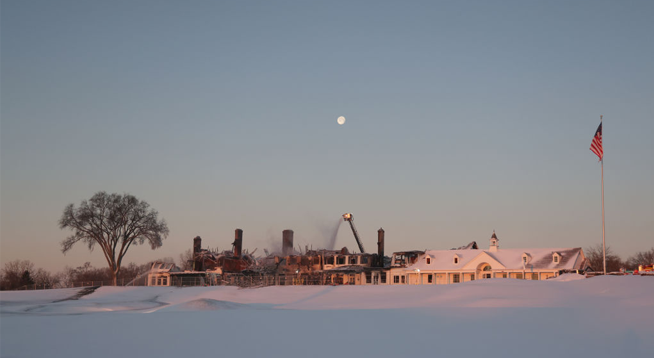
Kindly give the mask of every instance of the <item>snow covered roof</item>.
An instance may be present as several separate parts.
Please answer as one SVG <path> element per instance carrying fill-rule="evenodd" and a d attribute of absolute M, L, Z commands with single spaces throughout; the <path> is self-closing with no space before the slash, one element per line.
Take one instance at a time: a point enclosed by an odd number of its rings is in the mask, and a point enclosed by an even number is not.
<path fill-rule="evenodd" d="M 492 269 L 523 270 L 523 254 L 527 254 L 529 258 L 525 268 L 529 270 L 569 270 L 580 269 L 584 256 L 581 248 L 530 248 L 528 249 L 499 249 L 494 252 L 487 250 L 428 250 L 418 258 L 414 264 L 408 266 L 403 270 L 412 271 L 418 269 L 422 271 L 475 271 L 480 263 L 488 263 Z M 553 257 L 554 252 L 561 256 L 556 263 Z M 426 258 L 430 258 L 428 265 Z M 458 256 L 458 260 L 453 259 Z"/>
<path fill-rule="evenodd" d="M 182 271 L 173 263 L 172 263 L 153 262 L 150 271 L 151 273 L 166 272 L 177 272 Z"/>

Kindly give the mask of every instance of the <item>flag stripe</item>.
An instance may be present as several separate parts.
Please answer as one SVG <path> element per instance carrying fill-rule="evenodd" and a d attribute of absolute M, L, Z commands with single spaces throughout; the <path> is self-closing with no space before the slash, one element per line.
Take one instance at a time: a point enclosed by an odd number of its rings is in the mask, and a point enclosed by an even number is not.
<path fill-rule="evenodd" d="M 590 150 L 598 156 L 601 161 L 603 158 L 602 131 L 602 123 L 600 123 L 600 124 L 591 143 Z"/>

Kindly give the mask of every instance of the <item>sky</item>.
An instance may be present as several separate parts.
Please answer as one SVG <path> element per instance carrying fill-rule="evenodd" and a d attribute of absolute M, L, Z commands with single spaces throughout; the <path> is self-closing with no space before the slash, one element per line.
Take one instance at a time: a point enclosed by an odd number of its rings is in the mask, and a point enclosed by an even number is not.
<path fill-rule="evenodd" d="M 351 212 L 365 248 L 376 252 L 376 231 L 382 226 L 386 232 L 386 251 L 458 248 L 474 240 L 485 249 L 494 229 L 502 247 L 588 247 L 602 243 L 601 196 L 601 165 L 588 147 L 603 114 L 606 244 L 623 258 L 654 247 L 654 44 L 653 1 L 340 1 L 318 2 L 294 1 L 32 1 L 2 0 L 0 13 L 0 264 L 25 258 L 52 272 L 90 262 L 99 267 L 106 265 L 102 253 L 79 244 L 64 256 L 60 244 L 71 232 L 57 228 L 65 205 L 78 204 L 99 191 L 129 193 L 149 203 L 166 221 L 171 232 L 158 251 L 145 246 L 131 247 L 124 261 L 138 263 L 179 254 L 191 248 L 194 236 L 202 236 L 204 247 L 230 249 L 236 227 L 242 230 L 245 250 L 279 247 L 282 229 L 295 231 L 295 246 L 323 248 L 343 213 Z M 340 225 L 336 247 L 357 248 L 347 225 Z"/>

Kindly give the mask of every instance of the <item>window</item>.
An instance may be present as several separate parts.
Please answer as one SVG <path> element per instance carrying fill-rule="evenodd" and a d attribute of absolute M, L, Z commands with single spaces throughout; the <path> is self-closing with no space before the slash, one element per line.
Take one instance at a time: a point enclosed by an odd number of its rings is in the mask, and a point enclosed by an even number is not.
<path fill-rule="evenodd" d="M 349 258 L 349 264 L 352 265 L 356 265 L 357 263 L 357 257 L 353 256 Z"/>
<path fill-rule="evenodd" d="M 459 262 L 459 258 L 455 256 L 454 259 L 454 264 L 458 264 Z"/>
<path fill-rule="evenodd" d="M 401 283 L 400 282 L 399 276 L 393 276 L 393 283 L 397 284 Z"/>
<path fill-rule="evenodd" d="M 341 256 L 337 258 L 337 264 L 340 265 L 344 265 L 345 263 L 345 257 Z"/>
<path fill-rule="evenodd" d="M 433 276 L 432 274 L 428 274 L 427 277 L 428 284 L 429 283 L 433 283 Z"/>
<path fill-rule="evenodd" d="M 161 286 L 161 282 L 162 278 L 161 277 L 157 277 L 157 286 Z"/>
<path fill-rule="evenodd" d="M 475 279 L 475 275 L 474 274 L 470 274 L 470 281 L 474 281 Z"/>
<path fill-rule="evenodd" d="M 525 256 L 521 257 L 523 258 L 523 262 L 526 263 L 527 261 L 527 257 Z"/>
<path fill-rule="evenodd" d="M 329 256 L 326 260 L 326 264 L 331 265 L 335 264 L 334 263 L 334 258 L 332 255 L 330 258 Z"/>
<path fill-rule="evenodd" d="M 153 276 L 152 275 L 151 280 L 150 286 L 155 286 L 156 284 L 156 278 L 157 277 Z"/>
<path fill-rule="evenodd" d="M 516 273 L 515 276 L 516 279 L 522 279 L 523 277 L 522 273 Z"/>
<path fill-rule="evenodd" d="M 382 272 L 381 275 L 381 283 L 386 283 L 386 278 L 387 274 L 386 272 Z"/>
<path fill-rule="evenodd" d="M 361 264 L 368 264 L 369 260 L 369 257 L 367 256 L 362 256 L 360 262 L 361 260 Z"/>
<path fill-rule="evenodd" d="M 163 276 L 165 277 L 162 277 L 162 284 L 163 286 L 167 286 L 167 277 Z"/>
<path fill-rule="evenodd" d="M 366 283 L 370 284 L 371 282 L 372 284 L 372 274 L 371 272 L 367 272 L 365 273 L 366 279 Z"/>
<path fill-rule="evenodd" d="M 460 274 L 452 274 L 452 283 L 459 283 L 460 281 Z"/>
<path fill-rule="evenodd" d="M 397 265 L 404 265 L 406 260 L 406 258 L 404 254 L 396 254 L 394 257 L 394 264 Z"/>
<path fill-rule="evenodd" d="M 354 285 L 355 283 L 355 275 L 349 275 L 349 284 Z"/>
<path fill-rule="evenodd" d="M 428 257 L 426 259 L 426 264 L 430 265 L 431 263 L 431 259 L 432 258 Z"/>
<path fill-rule="evenodd" d="M 538 280 L 538 273 L 532 273 L 532 278 L 530 279 L 534 280 Z"/>
<path fill-rule="evenodd" d="M 406 283 L 406 278 L 405 276 L 401 276 L 401 283 L 404 284 Z"/>
<path fill-rule="evenodd" d="M 555 252 L 553 255 L 553 262 L 555 263 L 559 263 L 561 257 L 559 253 Z"/>

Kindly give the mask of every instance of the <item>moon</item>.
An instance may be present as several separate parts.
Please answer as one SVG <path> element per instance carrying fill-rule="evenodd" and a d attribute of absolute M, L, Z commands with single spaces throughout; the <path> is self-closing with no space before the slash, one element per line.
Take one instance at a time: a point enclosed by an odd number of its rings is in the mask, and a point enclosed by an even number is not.
<path fill-rule="evenodd" d="M 337 119 L 337 123 L 340 125 L 343 125 L 344 124 L 346 120 L 344 116 L 339 116 Z"/>

